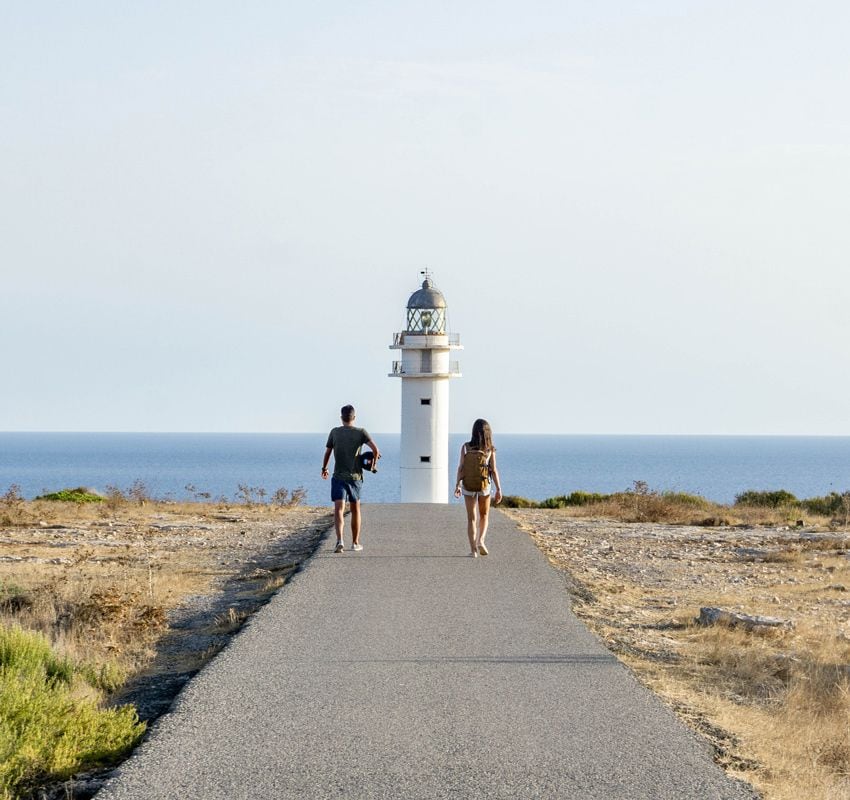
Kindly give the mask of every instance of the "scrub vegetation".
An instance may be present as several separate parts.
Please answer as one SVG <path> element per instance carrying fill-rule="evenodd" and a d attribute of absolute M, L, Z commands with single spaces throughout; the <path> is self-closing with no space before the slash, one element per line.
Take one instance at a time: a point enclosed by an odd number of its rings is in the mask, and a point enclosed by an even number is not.
<path fill-rule="evenodd" d="M 35 500 L 40 500 L 64 502 L 86 503 L 93 502 L 95 503 L 104 502 L 106 498 L 90 491 L 85 486 L 72 489 L 65 489 L 55 492 L 39 496 Z"/>
<path fill-rule="evenodd" d="M 833 800 L 850 797 L 850 532 L 842 515 L 809 516 L 801 502 L 784 496 L 778 507 L 737 505 L 711 512 L 736 520 L 736 524 L 710 527 L 621 520 L 637 516 L 629 494 L 615 506 L 602 503 L 577 509 L 517 509 L 508 512 L 568 578 L 574 609 L 640 680 L 664 698 L 678 715 L 713 744 L 717 763 L 754 785 L 767 800 Z M 712 607 L 753 617 L 772 617 L 785 623 L 777 627 L 698 623 L 703 607 Z M 688 500 L 679 498 L 667 515 L 689 520 Z M 598 514 L 598 508 L 619 509 L 620 516 Z M 753 492 L 741 496 L 752 504 Z"/>
<path fill-rule="evenodd" d="M 109 765 L 130 751 L 146 727 L 134 705 L 120 703 L 128 686 L 145 677 L 159 685 L 158 651 L 168 646 L 167 669 L 188 675 L 200 668 L 259 605 L 284 583 L 320 532 L 331 523 L 326 509 L 299 507 L 304 492 L 280 490 L 266 495 L 253 490 L 241 503 L 222 499 L 197 502 L 195 486 L 187 503 L 155 500 L 140 481 L 125 489 L 110 488 L 101 496 L 85 488 L 64 489 L 28 502 L 15 485 L 0 495 L 0 800 L 35 797 L 40 789 Z M 232 597 L 222 589 L 233 584 L 234 599 L 210 604 L 209 618 L 198 618 L 191 637 L 216 644 L 197 651 L 179 650 L 168 620 L 189 600 L 193 609 L 201 597 Z"/>
<path fill-rule="evenodd" d="M 13 626 L 0 626 L 0 799 L 11 800 L 44 783 L 68 778 L 80 769 L 111 764 L 136 743 L 145 730 L 133 707 L 104 708 L 105 693 L 112 687 L 110 681 L 104 686 L 102 669 L 76 662 L 59 654 L 44 635 Z"/>
<path fill-rule="evenodd" d="M 537 501 L 517 496 L 504 496 L 502 503 L 505 508 L 565 509 L 581 516 L 597 516 L 628 522 L 660 522 L 709 526 L 741 524 L 806 524 L 810 521 L 826 525 L 850 526 L 850 491 L 800 500 L 785 490 L 761 491 L 750 490 L 737 495 L 734 503 L 730 505 L 715 503 L 701 496 L 682 492 L 652 490 L 644 481 L 635 481 L 630 489 L 621 492 L 606 494 L 578 491 Z"/>

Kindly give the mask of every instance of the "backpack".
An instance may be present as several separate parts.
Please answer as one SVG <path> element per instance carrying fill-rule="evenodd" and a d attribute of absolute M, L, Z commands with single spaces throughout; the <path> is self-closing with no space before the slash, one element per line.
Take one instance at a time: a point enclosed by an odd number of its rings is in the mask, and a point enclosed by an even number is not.
<path fill-rule="evenodd" d="M 468 491 L 475 492 L 483 491 L 488 484 L 489 478 L 489 462 L 488 454 L 480 450 L 468 449 L 463 457 L 462 478 L 463 487 Z"/>

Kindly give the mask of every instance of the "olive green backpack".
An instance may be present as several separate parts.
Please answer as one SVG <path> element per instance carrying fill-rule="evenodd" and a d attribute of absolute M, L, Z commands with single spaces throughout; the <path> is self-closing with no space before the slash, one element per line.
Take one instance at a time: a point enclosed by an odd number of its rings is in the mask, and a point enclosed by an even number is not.
<path fill-rule="evenodd" d="M 462 469 L 462 480 L 463 486 L 467 491 L 474 492 L 484 491 L 489 481 L 489 463 L 488 454 L 484 451 L 468 448 L 464 455 Z"/>

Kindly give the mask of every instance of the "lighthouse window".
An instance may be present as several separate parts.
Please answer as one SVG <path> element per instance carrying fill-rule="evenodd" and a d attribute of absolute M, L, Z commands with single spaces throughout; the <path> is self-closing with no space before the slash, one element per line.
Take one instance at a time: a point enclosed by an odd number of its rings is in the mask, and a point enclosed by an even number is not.
<path fill-rule="evenodd" d="M 421 398 L 420 402 L 422 406 L 423 405 L 430 405 L 431 403 L 431 399 L 429 398 Z"/>
<path fill-rule="evenodd" d="M 425 463 L 430 463 L 430 456 L 420 456 L 420 462 Z"/>

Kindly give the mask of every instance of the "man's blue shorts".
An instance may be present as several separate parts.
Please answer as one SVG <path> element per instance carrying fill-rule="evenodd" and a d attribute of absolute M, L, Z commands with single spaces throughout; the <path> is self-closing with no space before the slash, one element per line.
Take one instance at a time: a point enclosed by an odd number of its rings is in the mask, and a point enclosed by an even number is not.
<path fill-rule="evenodd" d="M 349 502 L 359 502 L 362 485 L 362 480 L 346 480 L 333 477 L 331 479 L 331 497 L 332 501 L 339 501 L 347 498 Z"/>

